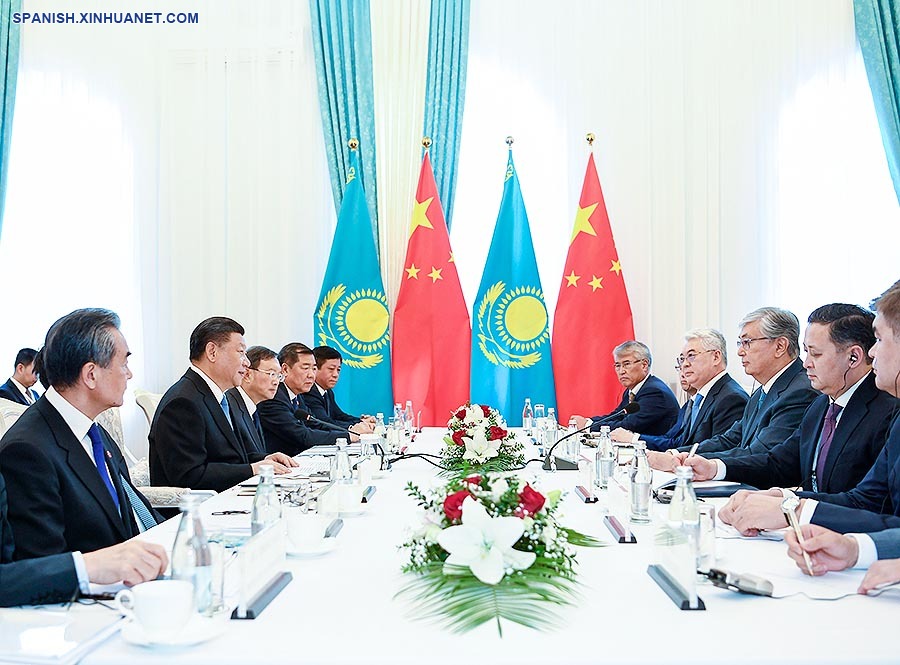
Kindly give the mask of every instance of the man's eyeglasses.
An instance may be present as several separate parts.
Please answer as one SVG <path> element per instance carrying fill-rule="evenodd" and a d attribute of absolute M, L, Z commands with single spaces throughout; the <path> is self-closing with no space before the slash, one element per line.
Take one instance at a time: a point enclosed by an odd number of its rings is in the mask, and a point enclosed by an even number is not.
<path fill-rule="evenodd" d="M 749 350 L 751 346 L 752 342 L 766 340 L 770 340 L 773 338 L 765 337 L 761 337 L 757 338 L 738 338 L 736 341 L 736 345 L 738 349 Z"/>
<path fill-rule="evenodd" d="M 705 350 L 699 352 L 689 351 L 686 355 L 682 355 L 676 358 L 675 365 L 675 369 L 680 369 L 683 365 L 688 364 L 692 364 L 697 357 L 705 353 L 709 353 L 715 350 Z"/>
<path fill-rule="evenodd" d="M 250 368 L 250 370 L 261 373 L 267 375 L 270 379 L 279 383 L 283 382 L 285 378 L 285 374 L 283 373 L 271 371 L 267 371 L 254 368 Z"/>
<path fill-rule="evenodd" d="M 644 362 L 644 358 L 640 360 L 632 361 L 614 362 L 614 368 L 617 372 L 618 370 L 623 369 L 627 371 L 634 365 Z"/>

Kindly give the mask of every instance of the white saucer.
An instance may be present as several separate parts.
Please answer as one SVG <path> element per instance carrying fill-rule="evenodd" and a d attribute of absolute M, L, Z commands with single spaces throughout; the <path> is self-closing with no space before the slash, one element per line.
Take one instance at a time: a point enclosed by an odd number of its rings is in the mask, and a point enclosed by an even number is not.
<path fill-rule="evenodd" d="M 368 504 L 364 503 L 359 503 L 357 509 L 347 510 L 343 510 L 339 512 L 339 517 L 343 518 L 348 517 L 357 517 L 362 515 L 368 511 Z"/>
<path fill-rule="evenodd" d="M 315 543 L 308 547 L 296 548 L 288 539 L 286 553 L 290 557 L 311 558 L 326 555 L 334 550 L 337 545 L 337 539 L 333 537 L 329 538 L 325 538 Z"/>
<path fill-rule="evenodd" d="M 141 625 L 134 621 L 126 622 L 121 631 L 122 638 L 130 644 L 145 647 L 181 647 L 193 645 L 208 641 L 222 634 L 228 625 L 226 620 L 222 618 L 207 618 L 196 613 L 182 631 L 173 638 L 163 641 L 153 641 L 146 633 Z"/>

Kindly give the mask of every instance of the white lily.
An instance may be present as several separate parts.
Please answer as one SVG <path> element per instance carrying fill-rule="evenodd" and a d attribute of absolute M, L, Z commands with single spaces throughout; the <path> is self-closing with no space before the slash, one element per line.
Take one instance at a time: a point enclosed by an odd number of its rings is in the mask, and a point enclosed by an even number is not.
<path fill-rule="evenodd" d="M 463 419 L 464 423 L 470 427 L 472 426 L 481 424 L 485 419 L 483 411 L 480 405 L 474 404 L 467 407 L 465 419 Z"/>
<path fill-rule="evenodd" d="M 444 565 L 468 567 L 476 578 L 485 584 L 494 585 L 502 580 L 507 569 L 520 570 L 526 569 L 534 563 L 536 556 L 533 552 L 523 552 L 513 549 L 513 545 L 520 539 L 523 533 L 523 521 L 516 517 L 491 517 L 482 504 L 467 496 L 462 505 L 462 524 L 444 529 L 438 537 L 438 542 L 450 555 Z"/>
<path fill-rule="evenodd" d="M 463 437 L 463 441 L 465 445 L 465 451 L 462 459 L 473 460 L 481 464 L 488 459 L 498 456 L 500 440 L 489 441 L 483 432 L 477 432 L 471 437 Z"/>

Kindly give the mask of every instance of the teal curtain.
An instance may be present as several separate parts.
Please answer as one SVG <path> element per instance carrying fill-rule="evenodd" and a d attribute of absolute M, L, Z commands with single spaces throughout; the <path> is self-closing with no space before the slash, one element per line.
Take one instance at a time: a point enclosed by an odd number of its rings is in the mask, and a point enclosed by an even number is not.
<path fill-rule="evenodd" d="M 444 209 L 447 226 L 451 227 L 465 93 L 468 47 L 470 0 L 431 0 L 429 47 L 425 109 L 424 134 L 433 140 L 430 152 L 438 193 Z"/>
<path fill-rule="evenodd" d="M 340 210 L 349 171 L 349 155 L 348 142 L 352 137 L 359 140 L 358 157 L 363 167 L 358 176 L 365 191 L 374 234 L 377 240 L 377 197 L 375 171 L 376 157 L 374 111 L 374 95 L 369 0 L 309 0 L 311 16 L 313 46 L 315 55 L 319 98 L 325 138 L 325 144 L 336 209 Z"/>
<path fill-rule="evenodd" d="M 2 67 L 0 71 L 0 231 L 2 231 L 2 225 L 9 166 L 9 152 L 11 139 L 20 43 L 20 26 L 12 21 L 13 14 L 21 10 L 21 0 L 0 0 L 0 63 Z"/>
<path fill-rule="evenodd" d="M 900 202 L 900 31 L 900 0 L 854 0 L 854 11 L 857 36 L 862 52 L 873 98 L 895 192 Z"/>

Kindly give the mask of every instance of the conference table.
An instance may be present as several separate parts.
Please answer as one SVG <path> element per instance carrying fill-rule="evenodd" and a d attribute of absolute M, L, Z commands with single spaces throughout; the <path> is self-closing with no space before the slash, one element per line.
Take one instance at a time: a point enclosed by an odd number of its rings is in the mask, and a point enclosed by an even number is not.
<path fill-rule="evenodd" d="M 504 622 L 502 639 L 492 622 L 465 634 L 455 634 L 415 617 L 411 606 L 394 597 L 406 580 L 400 570 L 405 555 L 397 548 L 420 523 L 420 510 L 404 490 L 409 480 L 423 488 L 440 485 L 435 468 L 419 457 L 396 462 L 388 478 L 374 481 L 378 490 L 362 515 L 345 518 L 335 550 L 319 558 L 287 558 L 284 567 L 294 578 L 255 621 L 228 621 L 224 633 L 203 644 L 179 648 L 148 648 L 129 645 L 117 634 L 83 659 L 86 664 L 192 663 L 239 664 L 274 662 L 430 664 L 470 662 L 519 665 L 530 663 L 783 663 L 894 663 L 900 661 L 900 650 L 892 636 L 900 609 L 900 591 L 874 597 L 852 596 L 837 601 L 811 600 L 801 594 L 779 599 L 745 595 L 703 584 L 697 587 L 707 611 L 680 611 L 645 572 L 653 559 L 653 534 L 665 519 L 666 505 L 652 504 L 653 524 L 632 526 L 638 544 L 614 544 L 598 505 L 580 502 L 574 491 L 579 472 L 543 472 L 535 462 L 519 473 L 543 491 L 564 489 L 561 523 L 603 540 L 609 546 L 578 549 L 580 600 L 575 606 L 560 608 L 561 626 L 545 633 Z M 837 573 L 813 580 L 804 577 L 785 553 L 785 543 L 758 539 L 717 538 L 717 567 L 772 578 L 778 591 L 854 591 L 863 573 L 858 571 Z M 211 516 L 214 511 L 249 509 L 253 499 L 232 489 L 207 500 L 201 507 L 207 527 L 247 526 L 249 515 Z M 438 452 L 443 431 L 436 428 L 423 430 L 409 446 L 408 452 Z M 141 536 L 171 547 L 177 525 L 176 517 Z M 536 457 L 536 449 L 531 445 L 525 457 Z"/>

